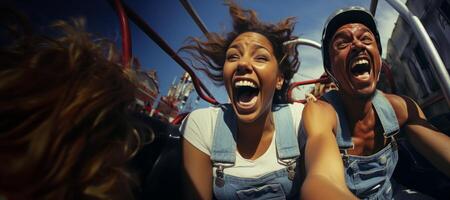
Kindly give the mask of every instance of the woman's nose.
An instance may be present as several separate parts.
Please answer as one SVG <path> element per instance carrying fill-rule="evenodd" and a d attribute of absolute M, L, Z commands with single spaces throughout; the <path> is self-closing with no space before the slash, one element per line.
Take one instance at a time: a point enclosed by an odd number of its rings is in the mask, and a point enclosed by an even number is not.
<path fill-rule="evenodd" d="M 251 72 L 251 63 L 247 60 L 246 60 L 243 59 L 238 62 L 237 72 L 240 74 L 252 73 Z"/>

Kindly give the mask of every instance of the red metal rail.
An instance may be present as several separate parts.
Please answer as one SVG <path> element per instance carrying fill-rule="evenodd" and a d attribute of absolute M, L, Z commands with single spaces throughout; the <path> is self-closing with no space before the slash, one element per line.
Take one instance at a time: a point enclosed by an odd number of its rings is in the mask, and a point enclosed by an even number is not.
<path fill-rule="evenodd" d="M 129 26 L 127 17 L 124 11 L 124 9 L 120 0 L 114 0 L 113 4 L 115 9 L 116 9 L 121 27 L 122 41 L 122 63 L 125 68 L 130 68 L 132 51 L 131 44 L 131 39 Z M 110 0 L 111 4 L 113 3 Z"/>
<path fill-rule="evenodd" d="M 178 115 L 172 120 L 171 124 L 176 125 L 180 125 L 183 120 L 189 113 L 182 113 Z"/>
<path fill-rule="evenodd" d="M 217 101 L 209 91 L 202 83 L 191 69 L 162 38 L 137 14 L 130 8 L 120 0 L 114 0 L 114 6 L 120 18 L 121 30 L 126 30 L 121 33 L 128 33 L 126 34 L 122 34 L 122 39 L 123 43 L 127 44 L 127 47 L 131 48 L 130 42 L 131 38 L 128 30 L 128 24 L 126 18 L 127 16 L 134 23 L 148 36 L 176 62 L 191 76 L 193 81 L 194 87 L 201 98 L 210 103 L 216 105 L 220 103 Z M 122 57 L 131 58 L 131 50 L 124 49 Z M 111 0 L 108 1 L 112 4 Z M 124 16 L 125 20 L 122 20 Z"/>
<path fill-rule="evenodd" d="M 306 101 L 305 99 L 297 100 L 292 99 L 292 90 L 296 87 L 303 85 L 313 84 L 318 83 L 326 84 L 331 82 L 331 80 L 325 75 L 326 76 L 322 76 L 318 79 L 309 80 L 297 82 L 295 82 L 290 85 L 287 93 L 289 102 L 294 102 L 305 103 Z M 387 79 L 389 87 L 391 88 L 391 92 L 395 94 L 396 92 L 396 85 L 394 81 L 392 71 L 391 71 L 389 66 L 387 63 L 383 62 L 381 68 L 381 72 L 384 73 Z"/>
<path fill-rule="evenodd" d="M 208 30 L 201 19 L 198 15 L 197 13 L 191 5 L 188 0 L 180 0 L 181 3 L 185 9 L 193 19 L 194 21 L 200 29 L 205 35 L 207 35 L 209 31 Z"/>
<path fill-rule="evenodd" d="M 330 79 L 326 76 L 322 76 L 321 78 L 317 79 L 303 81 L 291 83 L 291 84 L 288 89 L 287 93 L 288 97 L 287 97 L 289 102 L 293 102 L 306 103 L 306 100 L 302 99 L 303 100 L 296 100 L 292 99 L 292 90 L 296 87 L 303 85 L 313 84 L 318 83 L 322 83 L 327 84 L 325 83 L 330 83 Z"/>
<path fill-rule="evenodd" d="M 125 67 L 129 67 L 131 58 L 131 40 L 127 16 L 148 36 L 186 71 L 192 78 L 194 87 L 201 98 L 210 103 L 216 105 L 220 103 L 217 101 L 209 91 L 198 78 L 192 70 L 170 47 L 143 19 L 130 8 L 120 0 L 114 0 L 113 4 L 119 16 L 121 26 L 123 53 L 122 60 Z M 318 83 L 328 83 L 331 81 L 326 77 L 320 77 L 322 78 L 292 83 L 287 92 L 289 102 L 305 102 L 305 100 L 292 100 L 292 90 L 296 87 L 303 85 Z M 183 5 L 188 12 L 205 35 L 209 32 L 199 17 L 187 0 L 180 0 Z M 396 90 L 392 75 L 389 68 L 383 63 L 382 69 L 386 76 L 394 94 Z M 111 4 L 113 0 L 109 0 Z"/>

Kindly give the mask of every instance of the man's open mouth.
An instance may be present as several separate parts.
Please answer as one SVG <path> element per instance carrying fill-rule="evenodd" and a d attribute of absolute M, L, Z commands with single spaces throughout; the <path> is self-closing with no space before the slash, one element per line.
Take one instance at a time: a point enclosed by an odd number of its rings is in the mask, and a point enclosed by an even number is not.
<path fill-rule="evenodd" d="M 350 71 L 354 78 L 358 79 L 359 80 L 365 80 L 369 79 L 371 71 L 371 68 L 369 59 L 368 59 L 364 57 L 360 58 L 355 58 L 352 62 Z"/>
<path fill-rule="evenodd" d="M 235 99 L 239 105 L 245 108 L 247 108 L 251 107 L 256 103 L 258 94 L 259 94 L 259 88 L 257 84 L 251 80 L 239 80 L 234 83 Z"/>

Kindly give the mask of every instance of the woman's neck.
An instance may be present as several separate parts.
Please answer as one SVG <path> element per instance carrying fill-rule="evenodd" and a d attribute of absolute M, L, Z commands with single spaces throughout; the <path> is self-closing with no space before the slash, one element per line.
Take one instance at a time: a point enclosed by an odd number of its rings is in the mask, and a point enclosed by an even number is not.
<path fill-rule="evenodd" d="M 255 159 L 262 155 L 267 149 L 272 141 L 273 135 L 275 128 L 274 124 L 273 115 L 269 108 L 269 111 L 261 116 L 252 123 L 243 123 L 238 120 L 237 127 L 238 125 L 237 142 L 237 147 L 239 152 L 244 158 L 249 159 Z"/>
<path fill-rule="evenodd" d="M 237 133 L 238 138 L 243 138 L 241 139 L 248 138 L 253 139 L 261 137 L 269 133 L 273 133 L 274 129 L 275 129 L 274 124 L 273 115 L 270 109 L 268 111 L 262 114 L 259 118 L 254 121 L 250 123 L 244 123 L 238 120 L 237 123 L 238 135 Z"/>

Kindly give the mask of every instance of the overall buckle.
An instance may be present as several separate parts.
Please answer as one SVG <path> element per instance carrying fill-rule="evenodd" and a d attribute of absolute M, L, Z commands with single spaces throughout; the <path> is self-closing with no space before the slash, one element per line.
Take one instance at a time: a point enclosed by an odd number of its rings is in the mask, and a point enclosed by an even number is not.
<path fill-rule="evenodd" d="M 286 168 L 288 173 L 288 179 L 292 181 L 293 180 L 294 180 L 296 172 L 296 162 L 298 158 L 298 155 L 297 157 L 289 159 L 278 159 L 278 162 L 283 165 L 288 167 Z"/>
<path fill-rule="evenodd" d="M 217 187 L 223 187 L 225 183 L 224 178 L 224 170 L 226 167 L 230 167 L 234 165 L 235 164 L 230 164 L 221 163 L 217 164 L 214 164 L 215 168 L 216 166 L 217 168 L 215 172 L 216 174 L 215 183 Z"/>

